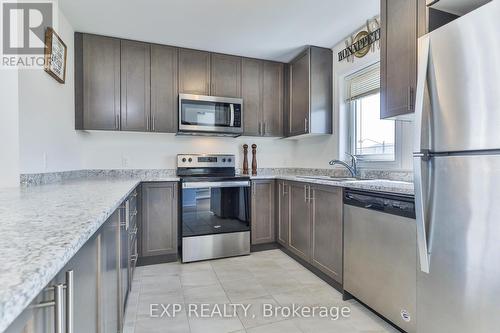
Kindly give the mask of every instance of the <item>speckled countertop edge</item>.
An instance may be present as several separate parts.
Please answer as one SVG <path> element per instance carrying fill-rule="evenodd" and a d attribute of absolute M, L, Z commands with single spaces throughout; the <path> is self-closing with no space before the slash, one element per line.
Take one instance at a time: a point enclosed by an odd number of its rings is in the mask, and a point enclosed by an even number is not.
<path fill-rule="evenodd" d="M 321 185 L 334 186 L 370 191 L 413 196 L 414 194 L 414 188 L 413 183 L 400 181 L 376 179 L 357 180 L 349 181 L 339 181 L 317 178 L 318 179 L 310 178 L 306 178 L 301 175 L 258 175 L 249 177 L 253 180 L 259 180 L 272 179 L 294 181 Z"/>

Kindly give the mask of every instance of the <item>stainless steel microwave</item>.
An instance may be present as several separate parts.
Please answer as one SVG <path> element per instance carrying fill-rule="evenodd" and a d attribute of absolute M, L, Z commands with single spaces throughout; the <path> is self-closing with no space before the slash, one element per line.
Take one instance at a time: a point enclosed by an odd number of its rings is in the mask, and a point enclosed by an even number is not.
<path fill-rule="evenodd" d="M 207 135 L 240 136 L 243 132 L 243 100 L 239 98 L 232 98 L 185 94 L 179 94 L 179 134 Z"/>

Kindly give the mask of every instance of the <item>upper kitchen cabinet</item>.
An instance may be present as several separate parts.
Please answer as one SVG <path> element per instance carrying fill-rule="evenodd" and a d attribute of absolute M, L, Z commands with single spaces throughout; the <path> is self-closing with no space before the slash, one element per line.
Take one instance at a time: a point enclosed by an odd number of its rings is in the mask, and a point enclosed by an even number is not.
<path fill-rule="evenodd" d="M 75 33 L 75 128 L 83 130 L 120 130 L 120 40 L 118 39 L 87 34 Z"/>
<path fill-rule="evenodd" d="M 229 97 L 237 98 L 241 97 L 241 73 L 242 61 L 241 57 L 212 53 L 211 56 L 211 85 L 210 94 L 214 96 Z"/>
<path fill-rule="evenodd" d="M 151 57 L 150 52 L 151 51 L 150 44 L 125 40 L 121 40 L 121 130 L 128 131 L 147 131 L 151 129 L 150 106 L 150 72 L 151 74 L 150 61 Z"/>
<path fill-rule="evenodd" d="M 263 136 L 275 137 L 279 137 L 283 136 L 283 64 L 269 61 L 265 61 L 263 64 L 263 82 L 262 105 L 262 110 Z"/>
<path fill-rule="evenodd" d="M 151 47 L 151 126 L 150 130 L 154 132 L 168 132 L 173 133 L 177 132 L 178 112 L 178 48 L 152 44 Z"/>
<path fill-rule="evenodd" d="M 332 65 L 333 61 L 332 50 L 318 47 L 309 47 L 291 62 L 289 66 L 289 103 L 288 114 L 286 118 L 288 122 L 288 136 L 294 136 L 306 134 L 332 134 Z"/>
<path fill-rule="evenodd" d="M 211 57 L 209 52 L 186 49 L 179 49 L 178 72 L 179 70 L 179 93 L 206 95 L 210 95 L 210 81 L 211 71 L 210 69 Z"/>
<path fill-rule="evenodd" d="M 244 117 L 244 135 L 249 136 L 258 136 L 279 137 L 283 136 L 283 71 L 284 65 L 281 63 L 244 58 L 242 62 L 242 90 Z"/>
<path fill-rule="evenodd" d="M 254 59 L 248 59 L 244 58 L 242 61 L 242 87 L 243 109 L 243 117 L 244 135 L 249 136 L 258 136 L 261 134 L 262 94 L 262 61 Z"/>
<path fill-rule="evenodd" d="M 415 94 L 417 75 L 417 24 L 418 20 L 417 16 L 418 0 L 381 0 L 381 47 L 381 118 L 388 118 L 405 115 L 414 112 L 415 102 Z"/>

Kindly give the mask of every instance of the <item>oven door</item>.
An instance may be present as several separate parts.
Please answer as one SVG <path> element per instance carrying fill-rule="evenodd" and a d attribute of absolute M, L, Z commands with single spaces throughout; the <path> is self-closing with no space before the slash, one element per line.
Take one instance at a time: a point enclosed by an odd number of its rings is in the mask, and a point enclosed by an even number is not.
<path fill-rule="evenodd" d="M 243 133 L 242 120 L 242 99 L 185 94 L 179 94 L 179 132 L 205 132 L 239 134 Z"/>
<path fill-rule="evenodd" d="M 196 182 L 186 182 L 182 184 L 182 201 L 181 211 L 182 237 L 188 237 L 230 233 L 250 231 L 250 182 L 246 180 L 244 181 Z"/>

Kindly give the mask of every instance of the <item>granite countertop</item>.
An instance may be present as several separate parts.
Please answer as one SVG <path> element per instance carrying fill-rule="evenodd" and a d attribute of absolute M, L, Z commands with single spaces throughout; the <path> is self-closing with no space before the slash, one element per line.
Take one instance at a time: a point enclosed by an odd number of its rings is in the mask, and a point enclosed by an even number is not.
<path fill-rule="evenodd" d="M 7 189 L 0 189 L 0 228 L 1 232 L 0 243 L 0 283 L 0 332 L 3 332 L 57 274 L 129 195 L 141 180 L 128 178 L 111 180 L 97 179 L 77 180 L 45 185 Z M 177 177 L 146 179 L 152 181 L 179 181 Z"/>
<path fill-rule="evenodd" d="M 315 184 L 335 186 L 363 190 L 408 195 L 414 195 L 414 187 L 413 183 L 409 182 L 389 180 L 379 179 L 353 180 L 339 181 L 327 176 L 315 176 L 293 175 L 259 175 L 255 176 L 251 176 L 251 179 L 277 179 L 310 183 Z"/>

